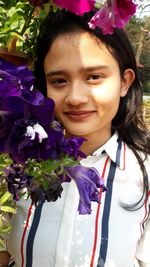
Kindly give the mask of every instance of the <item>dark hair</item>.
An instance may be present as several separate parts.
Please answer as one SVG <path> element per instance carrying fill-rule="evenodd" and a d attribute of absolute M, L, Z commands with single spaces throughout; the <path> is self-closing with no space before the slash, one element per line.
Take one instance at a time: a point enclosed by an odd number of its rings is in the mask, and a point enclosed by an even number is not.
<path fill-rule="evenodd" d="M 86 31 L 94 35 L 102 41 L 107 47 L 117 61 L 119 65 L 121 75 L 123 75 L 125 69 L 129 68 L 133 70 L 135 74 L 135 78 L 126 96 L 120 98 L 120 103 L 118 111 L 112 122 L 112 131 L 117 130 L 123 141 L 127 143 L 130 148 L 131 148 L 137 159 L 141 168 L 143 175 L 143 193 L 139 201 L 131 205 L 125 206 L 129 210 L 137 209 L 142 206 L 148 195 L 148 190 L 149 186 L 148 181 L 148 177 L 143 161 L 146 160 L 141 157 L 141 152 L 143 152 L 146 158 L 148 153 L 150 155 L 150 134 L 145 125 L 142 113 L 142 90 L 138 75 L 135 57 L 132 48 L 125 32 L 119 29 L 115 29 L 113 34 L 104 35 L 98 27 L 94 30 L 89 28 L 88 23 L 95 12 L 93 11 L 85 14 L 81 17 L 64 10 L 59 10 L 55 12 L 50 12 L 44 24 L 42 25 L 37 43 L 37 57 L 35 63 L 35 73 L 37 80 L 38 87 L 46 96 L 46 82 L 43 64 L 45 58 L 52 44 L 57 37 L 62 34 L 75 32 L 81 30 Z"/>

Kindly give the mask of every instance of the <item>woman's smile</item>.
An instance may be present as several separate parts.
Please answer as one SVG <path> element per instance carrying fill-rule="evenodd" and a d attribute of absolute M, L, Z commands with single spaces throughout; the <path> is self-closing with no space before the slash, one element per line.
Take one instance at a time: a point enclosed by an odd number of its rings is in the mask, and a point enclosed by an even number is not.
<path fill-rule="evenodd" d="M 63 113 L 68 117 L 68 119 L 73 121 L 76 122 L 83 121 L 87 119 L 92 116 L 96 113 L 96 111 L 84 110 L 75 110 L 70 111 L 67 111 Z"/>

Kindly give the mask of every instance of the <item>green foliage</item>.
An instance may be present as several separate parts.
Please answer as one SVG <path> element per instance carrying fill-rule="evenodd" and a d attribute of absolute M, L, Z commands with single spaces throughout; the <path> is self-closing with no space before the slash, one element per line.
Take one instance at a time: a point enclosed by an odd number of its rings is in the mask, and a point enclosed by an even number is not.
<path fill-rule="evenodd" d="M 145 80 L 147 81 L 143 82 L 143 92 L 149 94 L 150 94 L 150 80 Z M 148 79 L 149 79 L 149 78 L 148 77 Z"/>
<path fill-rule="evenodd" d="M 33 183 L 37 185 L 41 185 L 46 189 L 48 185 L 48 181 L 52 180 L 56 180 L 58 179 L 58 175 L 64 174 L 64 166 L 66 167 L 70 167 L 75 165 L 78 163 L 76 159 L 75 161 L 74 158 L 70 157 L 67 155 L 62 154 L 62 157 L 58 160 L 49 159 L 45 161 L 38 162 L 34 159 L 29 159 L 26 164 L 25 171 L 26 174 L 33 177 L 32 182 Z"/>
<path fill-rule="evenodd" d="M 34 54 L 34 47 L 39 30 L 40 25 L 47 15 L 49 11 L 50 5 L 46 3 L 42 8 L 31 6 L 27 0 L 22 0 L 18 1 L 14 0 L 10 1 L 2 0 L 4 1 L 0 1 L 0 46 L 3 47 L 8 48 L 9 51 L 21 51 L 29 53 L 32 55 Z"/>
<path fill-rule="evenodd" d="M 0 155 L 0 247 L 4 247 L 4 244 L 3 235 L 10 232 L 11 231 L 11 227 L 8 221 L 9 215 L 10 214 L 15 214 L 16 212 L 15 203 L 12 199 L 12 195 L 7 191 L 7 185 L 5 180 L 3 177 L 3 169 L 7 166 L 12 162 L 10 158 L 6 155 Z"/>
<path fill-rule="evenodd" d="M 133 16 L 126 26 L 125 30 L 126 30 L 132 45 L 135 52 L 136 52 L 137 44 L 138 44 L 139 38 L 141 31 L 141 27 L 144 27 L 145 21 L 144 23 L 144 19 L 140 19 L 135 16 Z"/>
<path fill-rule="evenodd" d="M 66 167 L 70 167 L 78 164 L 79 162 L 72 157 L 66 154 L 66 155 L 62 153 L 62 154 L 59 159 L 55 160 L 51 159 L 49 159 L 45 161 L 41 161 L 39 162 L 34 159 L 28 159 L 27 162 L 23 165 L 21 165 L 24 171 L 24 173 L 32 177 L 32 182 L 31 182 L 34 187 L 42 187 L 45 189 L 47 189 L 50 181 L 57 180 L 59 179 L 59 175 L 65 174 L 65 169 Z M 4 245 L 3 235 L 7 234 L 11 231 L 11 227 L 8 220 L 7 219 L 9 218 L 10 214 L 15 214 L 16 212 L 16 204 L 14 200 L 13 201 L 12 196 L 8 191 L 6 179 L 5 179 L 7 174 L 5 174 L 4 169 L 4 168 L 9 167 L 13 163 L 9 156 L 6 154 L 0 154 L 0 247 L 3 247 Z M 19 198 L 21 198 L 24 194 L 21 190 L 19 193 Z"/>
<path fill-rule="evenodd" d="M 149 17 L 145 17 L 139 18 L 134 16 L 129 22 L 126 27 L 126 30 L 134 50 L 136 56 L 140 40 L 142 33 L 144 36 L 144 37 L 141 44 L 141 50 L 140 59 L 141 67 L 138 68 L 139 76 L 139 77 L 141 81 L 144 93 L 150 93 L 150 37 L 148 33 L 148 30 L 150 33 L 150 19 Z M 145 31 L 146 29 L 147 31 L 147 32 Z M 143 68 L 142 66 L 143 64 Z"/>

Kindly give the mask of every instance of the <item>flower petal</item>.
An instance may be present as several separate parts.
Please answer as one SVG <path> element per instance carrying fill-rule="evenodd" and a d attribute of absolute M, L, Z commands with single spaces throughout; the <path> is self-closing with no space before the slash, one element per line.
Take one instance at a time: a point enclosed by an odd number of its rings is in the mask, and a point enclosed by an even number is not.
<path fill-rule="evenodd" d="M 89 23 L 89 27 L 93 29 L 95 29 L 95 27 L 99 27 L 103 32 L 105 34 L 112 34 L 114 30 L 114 28 L 118 28 L 122 29 L 133 15 L 136 11 L 136 9 L 137 5 L 134 4 L 132 0 L 126 0 L 122 1 L 118 0 L 108 0 L 101 9 L 97 11 L 95 15 L 93 16 Z"/>
<path fill-rule="evenodd" d="M 61 143 L 60 141 L 60 146 L 61 150 L 68 154 L 69 155 L 75 157 L 77 160 L 80 157 L 85 158 L 86 156 L 83 152 L 79 150 L 79 148 L 81 145 L 85 140 L 83 137 L 77 137 L 65 138 L 66 137 L 62 138 Z"/>
<path fill-rule="evenodd" d="M 88 12 L 94 8 L 95 0 L 77 0 L 79 1 L 75 0 L 54 0 L 55 4 L 70 11 L 71 12 L 81 16 L 85 13 Z"/>
<path fill-rule="evenodd" d="M 6 179 L 8 186 L 8 191 L 13 195 L 13 199 L 17 201 L 19 200 L 19 192 L 24 188 L 28 187 L 30 184 L 32 177 L 24 173 L 24 167 L 18 164 L 10 164 L 12 165 L 4 169 L 4 173 L 6 177 Z"/>
<path fill-rule="evenodd" d="M 42 93 L 36 91 L 35 89 L 33 90 L 35 78 L 33 75 L 32 71 L 28 69 L 26 65 L 21 65 L 17 66 L 0 58 L 0 100 L 2 101 L 3 98 L 11 96 L 18 96 L 24 99 L 25 101 L 37 104 L 42 100 L 43 100 L 44 96 L 43 97 Z"/>
<path fill-rule="evenodd" d="M 36 123 L 37 122 L 43 126 L 44 125 L 50 125 L 52 122 L 54 118 L 54 105 L 55 105 L 53 100 L 49 98 L 45 98 L 38 104 L 40 105 L 37 105 L 29 103 L 25 103 L 24 108 L 24 119 L 27 120 L 31 120 Z M 44 113 L 44 117 L 43 115 Z"/>
<path fill-rule="evenodd" d="M 105 187 L 102 179 L 99 174 L 95 168 L 90 168 L 79 165 L 77 166 L 66 168 L 66 172 L 68 176 L 74 180 L 76 184 L 80 195 L 80 199 L 78 208 L 79 214 L 90 214 L 91 212 L 91 201 L 97 202 L 100 203 L 100 193 L 98 190 L 98 188 L 102 188 L 103 191 L 106 191 L 106 187 Z"/>

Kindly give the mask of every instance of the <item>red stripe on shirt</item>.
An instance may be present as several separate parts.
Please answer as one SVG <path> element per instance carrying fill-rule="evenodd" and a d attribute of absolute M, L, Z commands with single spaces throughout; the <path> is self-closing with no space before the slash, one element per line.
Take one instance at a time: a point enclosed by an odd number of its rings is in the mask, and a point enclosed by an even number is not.
<path fill-rule="evenodd" d="M 21 267 L 24 267 L 24 252 L 23 254 L 24 241 L 27 229 L 29 224 L 29 220 L 32 212 L 32 209 L 33 205 L 30 205 L 28 212 L 28 214 L 26 222 L 22 236 L 21 243 L 21 260 L 22 262 Z"/>
<path fill-rule="evenodd" d="M 93 267 L 94 261 L 96 250 L 97 243 L 98 231 L 98 223 L 100 211 L 100 204 L 101 206 L 100 202 L 97 206 L 97 210 L 95 220 L 95 227 L 94 240 L 92 252 L 91 263 L 90 262 L 90 267 Z M 103 170 L 102 175 L 103 180 L 104 178 L 106 169 L 109 158 L 109 155 L 106 159 Z M 102 196 L 102 189 L 100 189 L 100 200 Z"/>

